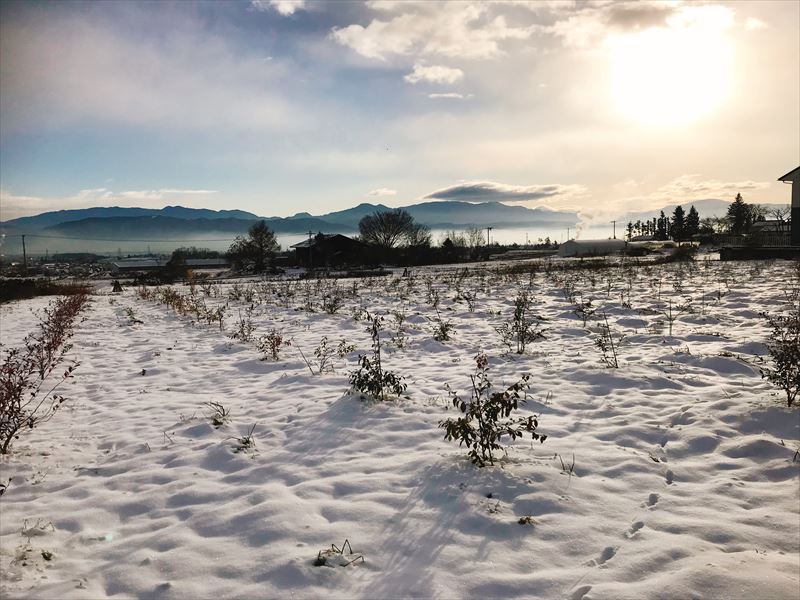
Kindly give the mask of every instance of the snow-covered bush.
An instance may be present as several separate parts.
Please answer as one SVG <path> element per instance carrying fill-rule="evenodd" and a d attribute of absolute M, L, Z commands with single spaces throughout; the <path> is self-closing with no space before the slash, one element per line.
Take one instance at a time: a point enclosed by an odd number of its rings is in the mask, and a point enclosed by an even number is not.
<path fill-rule="evenodd" d="M 470 401 L 464 400 L 448 386 L 448 391 L 453 405 L 463 413 L 462 417 L 445 419 L 439 423 L 439 427 L 445 430 L 445 439 L 449 441 L 458 440 L 460 445 L 469 447 L 469 456 L 472 462 L 480 467 L 494 464 L 494 450 L 506 451 L 500 442 L 505 435 L 512 440 L 523 437 L 524 433 L 530 433 L 532 438 L 543 443 L 548 436 L 537 433 L 538 421 L 537 416 L 519 417 L 511 416 L 525 400 L 525 394 L 529 386 L 529 375 L 524 375 L 521 379 L 504 390 L 497 392 L 492 392 L 492 384 L 488 375 L 488 356 L 479 353 L 476 357 L 476 374 L 470 376 L 472 387 Z"/>
<path fill-rule="evenodd" d="M 765 313 L 763 315 L 772 329 L 767 345 L 772 359 L 773 366 L 761 368 L 761 375 L 786 393 L 788 406 L 792 405 L 800 392 L 800 303 L 786 315 L 771 316 Z"/>
<path fill-rule="evenodd" d="M 369 397 L 379 400 L 386 400 L 388 395 L 399 396 L 408 388 L 404 382 L 404 378 L 390 371 L 384 370 L 382 366 L 381 355 L 380 331 L 382 326 L 383 318 L 379 316 L 366 315 L 370 324 L 366 331 L 372 336 L 372 358 L 365 355 L 359 356 L 359 369 L 350 374 L 350 383 L 353 389 Z"/>

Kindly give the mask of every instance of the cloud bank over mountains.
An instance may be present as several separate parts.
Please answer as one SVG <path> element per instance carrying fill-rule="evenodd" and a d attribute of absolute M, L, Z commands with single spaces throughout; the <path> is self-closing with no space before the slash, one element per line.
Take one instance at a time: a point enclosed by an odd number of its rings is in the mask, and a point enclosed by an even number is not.
<path fill-rule="evenodd" d="M 424 196 L 424 199 L 437 200 L 457 200 L 471 202 L 508 202 L 512 203 L 536 201 L 558 197 L 567 197 L 574 198 L 586 193 L 586 187 L 579 185 L 563 185 L 559 184 L 545 185 L 512 185 L 489 181 L 473 181 L 456 184 L 430 193 Z"/>

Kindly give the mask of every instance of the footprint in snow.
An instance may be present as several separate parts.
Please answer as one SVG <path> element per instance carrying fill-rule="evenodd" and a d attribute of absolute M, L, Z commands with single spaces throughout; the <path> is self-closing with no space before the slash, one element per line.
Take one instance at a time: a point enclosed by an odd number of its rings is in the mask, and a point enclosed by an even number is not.
<path fill-rule="evenodd" d="M 591 591 L 592 587 L 591 585 L 584 585 L 574 590 L 574 591 L 570 596 L 570 600 L 583 600 L 588 592 Z"/>
<path fill-rule="evenodd" d="M 614 547 L 608 546 L 603 551 L 598 559 L 595 559 L 597 566 L 602 565 L 613 558 L 617 554 L 618 547 Z"/>
<path fill-rule="evenodd" d="M 639 530 L 641 530 L 644 526 L 644 522 L 640 521 L 635 521 L 626 532 L 625 535 L 628 539 L 633 538 Z"/>
<path fill-rule="evenodd" d="M 665 474 L 665 479 L 667 484 L 669 485 L 673 483 L 674 479 L 674 474 L 672 470 L 667 470 Z"/>
<path fill-rule="evenodd" d="M 586 566 L 599 566 L 603 565 L 614 557 L 617 552 L 618 547 L 607 546 L 602 552 L 600 556 L 585 563 Z"/>
<path fill-rule="evenodd" d="M 651 507 L 655 506 L 658 502 L 660 497 L 659 494 L 655 493 L 651 493 L 648 498 L 647 505 L 647 506 Z"/>

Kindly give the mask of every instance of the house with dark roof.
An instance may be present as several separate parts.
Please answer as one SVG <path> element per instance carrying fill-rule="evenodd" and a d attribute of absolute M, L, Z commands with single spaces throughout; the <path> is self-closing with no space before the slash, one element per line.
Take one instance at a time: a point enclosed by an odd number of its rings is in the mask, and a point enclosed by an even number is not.
<path fill-rule="evenodd" d="M 295 251 L 297 262 L 302 265 L 309 268 L 328 267 L 336 267 L 351 264 L 358 264 L 364 262 L 367 246 L 361 242 L 341 234 L 329 234 L 319 233 L 309 239 L 291 246 Z"/>

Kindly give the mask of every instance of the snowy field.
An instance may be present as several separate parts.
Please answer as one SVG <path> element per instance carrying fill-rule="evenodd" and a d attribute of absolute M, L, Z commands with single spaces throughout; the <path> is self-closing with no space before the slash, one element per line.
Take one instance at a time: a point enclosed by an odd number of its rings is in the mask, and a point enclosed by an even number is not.
<path fill-rule="evenodd" d="M 21 437 L 1 461 L 0 483 L 10 482 L 0 501 L 0 562 L 3 598 L 398 598 L 799 598 L 800 587 L 800 412 L 758 372 L 769 330 L 759 313 L 784 311 L 800 291 L 800 274 L 792 263 L 697 263 L 598 270 L 523 269 L 517 265 L 416 269 L 407 277 L 307 282 L 245 282 L 173 288 L 208 311 L 225 306 L 223 330 L 127 289 L 120 295 L 100 288 L 76 331 L 69 357 L 81 363 L 67 387 L 68 402 L 53 420 Z M 491 379 L 499 389 L 530 373 L 530 400 L 519 412 L 538 415 L 545 443 L 517 440 L 495 466 L 476 468 L 457 444 L 445 441 L 438 421 L 461 414 L 451 406 L 445 385 L 467 395 L 478 352 L 489 354 Z M 371 345 L 362 309 L 386 316 L 382 338 L 384 367 L 406 378 L 405 397 L 388 402 L 367 402 L 348 392 L 348 376 Z M 521 355 L 507 349 L 496 329 L 511 320 L 518 291 L 527 289 L 545 334 Z M 0 306 L 3 344 L 14 347 L 35 324 L 34 314 L 48 298 Z M 273 330 L 284 339 L 277 361 L 265 360 L 253 342 L 229 337 L 252 322 L 254 340 Z M 350 566 L 314 566 L 319 551 L 348 540 L 354 550 Z M 618 368 L 611 368 L 596 345 L 605 313 L 617 344 Z M 231 411 L 229 421 L 216 429 L 206 402 L 219 402 Z M 333 350 L 321 374 L 315 352 L 324 336 Z M 432 339 L 440 320 L 454 326 L 446 342 Z M 254 447 L 242 449 L 238 440 L 253 428 Z M 590 300 L 589 315 L 576 314 L 576 304 Z"/>

